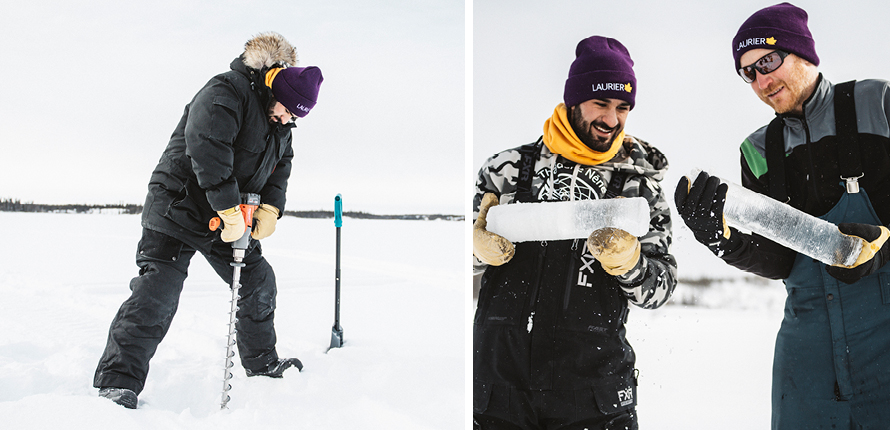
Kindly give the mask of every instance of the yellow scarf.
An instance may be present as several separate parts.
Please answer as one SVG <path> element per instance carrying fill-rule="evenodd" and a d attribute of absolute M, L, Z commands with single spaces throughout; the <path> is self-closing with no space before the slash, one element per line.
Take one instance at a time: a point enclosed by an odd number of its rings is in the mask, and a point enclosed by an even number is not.
<path fill-rule="evenodd" d="M 551 151 L 579 164 L 590 165 L 597 165 L 611 160 L 621 148 L 625 134 L 623 130 L 615 137 L 610 148 L 607 152 L 594 151 L 581 142 L 575 133 L 568 118 L 567 109 L 564 103 L 560 103 L 555 109 L 552 117 L 545 121 L 543 139 L 544 143 Z"/>
<path fill-rule="evenodd" d="M 283 70 L 283 68 L 271 68 L 266 74 L 265 79 L 265 83 L 267 87 L 271 88 L 272 84 L 272 83 L 279 72 Z"/>

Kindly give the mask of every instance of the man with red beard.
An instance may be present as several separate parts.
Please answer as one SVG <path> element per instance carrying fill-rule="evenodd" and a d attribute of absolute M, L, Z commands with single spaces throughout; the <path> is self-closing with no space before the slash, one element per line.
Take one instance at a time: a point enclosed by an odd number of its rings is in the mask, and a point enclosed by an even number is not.
<path fill-rule="evenodd" d="M 890 288 L 890 248 L 888 244 L 890 212 L 890 83 L 883 80 L 862 80 L 833 85 L 817 71 L 819 61 L 805 11 L 786 2 L 759 10 L 743 23 L 732 43 L 735 68 L 756 95 L 778 114 L 772 122 L 751 134 L 741 145 L 742 185 L 837 225 L 842 233 L 862 239 L 863 250 L 853 266 L 828 266 L 756 234 L 746 234 L 726 226 L 722 213 L 728 186 L 702 172 L 691 185 L 686 178 L 680 180 L 674 196 L 678 211 L 697 239 L 726 262 L 738 268 L 771 279 L 783 279 L 788 293 L 783 323 L 777 336 L 773 368 L 772 429 L 886 429 L 890 420 Z"/>
<path fill-rule="evenodd" d="M 478 429 L 637 429 L 635 354 L 624 335 L 629 302 L 644 309 L 654 309 L 668 301 L 676 285 L 676 261 L 669 251 L 671 232 L 670 211 L 660 184 L 668 164 L 663 154 L 651 145 L 624 132 L 625 120 L 634 106 L 637 85 L 628 50 L 616 39 L 594 36 L 580 41 L 565 85 L 564 100 L 544 123 L 544 135 L 534 143 L 498 153 L 488 160 L 479 173 L 474 201 L 475 217 L 473 240 L 475 271 L 482 274 L 479 300 L 474 322 L 474 426 Z M 649 230 L 640 239 L 618 228 L 594 230 L 586 245 L 583 239 L 521 242 L 517 244 L 486 230 L 488 209 L 496 204 L 603 199 L 642 196 L 649 204 Z"/>

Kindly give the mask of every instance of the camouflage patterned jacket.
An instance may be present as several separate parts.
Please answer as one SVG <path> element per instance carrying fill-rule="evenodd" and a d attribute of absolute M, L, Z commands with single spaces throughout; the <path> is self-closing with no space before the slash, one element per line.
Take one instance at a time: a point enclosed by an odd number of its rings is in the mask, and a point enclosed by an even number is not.
<path fill-rule="evenodd" d="M 580 165 L 553 153 L 544 144 L 534 167 L 532 193 L 539 201 L 570 200 L 573 193 L 575 199 L 602 199 L 614 171 L 622 171 L 628 173 L 621 195 L 625 197 L 644 197 L 650 205 L 650 228 L 648 233 L 640 239 L 642 249 L 640 261 L 635 268 L 617 279 L 630 302 L 640 307 L 650 309 L 660 307 L 669 299 L 676 285 L 676 260 L 668 253 L 671 242 L 671 221 L 669 208 L 660 185 L 668 166 L 667 159 L 661 152 L 644 141 L 628 135 L 622 148 L 612 161 L 596 166 Z M 497 154 L 487 160 L 479 172 L 474 200 L 474 221 L 478 213 L 478 209 L 483 195 L 490 192 L 499 195 L 499 204 L 508 204 L 514 201 L 520 156 L 517 147 Z M 592 257 L 585 246 L 578 246 L 585 269 L 579 271 L 579 279 L 590 274 Z M 487 266 L 474 257 L 474 274 L 480 274 Z"/>
<path fill-rule="evenodd" d="M 613 174 L 618 171 L 627 173 L 620 196 L 645 198 L 650 204 L 650 231 L 641 238 L 642 249 L 639 263 L 628 273 L 618 277 L 609 275 L 589 253 L 584 239 L 516 243 L 514 257 L 505 265 L 488 267 L 475 260 L 475 268 L 483 273 L 474 323 L 474 411 L 480 413 L 504 393 L 513 390 L 576 390 L 593 395 L 607 414 L 635 407 L 635 353 L 625 337 L 629 301 L 642 308 L 657 308 L 668 300 L 676 285 L 676 263 L 669 251 L 671 232 L 669 208 L 659 183 L 667 166 L 666 158 L 658 151 L 641 140 L 628 136 L 621 151 L 609 162 L 594 166 L 580 165 L 551 152 L 542 144 L 535 160 L 531 191 L 532 200 L 598 199 L 605 196 Z M 491 192 L 500 197 L 500 205 L 515 202 L 521 157 L 518 148 L 502 152 L 489 159 L 480 172 L 474 202 L 476 211 L 484 193 Z"/>

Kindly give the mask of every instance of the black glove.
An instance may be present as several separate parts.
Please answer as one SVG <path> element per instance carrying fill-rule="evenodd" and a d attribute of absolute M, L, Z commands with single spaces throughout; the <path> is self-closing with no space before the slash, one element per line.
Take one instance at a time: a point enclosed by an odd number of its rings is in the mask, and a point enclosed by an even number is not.
<path fill-rule="evenodd" d="M 890 244 L 887 240 L 890 232 L 886 227 L 855 223 L 842 223 L 837 226 L 842 233 L 864 239 L 865 243 L 856 263 L 849 268 L 834 266 L 827 266 L 828 274 L 844 283 L 851 284 L 879 270 L 890 258 Z"/>
<path fill-rule="evenodd" d="M 701 172 L 690 188 L 687 176 L 681 177 L 674 194 L 676 206 L 680 215 L 688 227 L 693 233 L 697 241 L 707 246 L 715 255 L 720 256 L 724 253 L 736 249 L 740 243 L 737 231 L 734 235 L 725 224 L 723 213 L 728 185 L 722 184 L 719 178 L 709 175 L 705 172 Z"/>

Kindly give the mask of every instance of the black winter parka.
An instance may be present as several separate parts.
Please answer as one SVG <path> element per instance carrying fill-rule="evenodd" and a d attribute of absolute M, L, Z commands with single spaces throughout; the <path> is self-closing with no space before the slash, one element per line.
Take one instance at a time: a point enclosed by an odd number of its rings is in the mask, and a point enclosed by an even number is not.
<path fill-rule="evenodd" d="M 189 104 L 151 176 L 142 219 L 143 227 L 170 235 L 202 251 L 208 251 L 218 233 L 209 231 L 208 223 L 217 213 L 240 204 L 240 193 L 260 193 L 263 203 L 274 205 L 283 215 L 285 206 L 287 183 L 291 171 L 293 154 L 291 132 L 292 124 L 270 123 L 267 114 L 271 93 L 262 80 L 269 66 L 247 67 L 243 54 L 230 63 L 231 70 L 213 77 L 195 96 Z"/>

